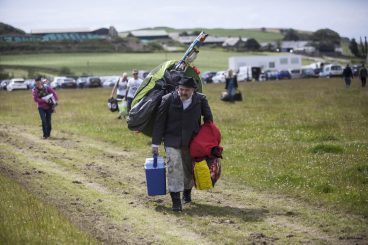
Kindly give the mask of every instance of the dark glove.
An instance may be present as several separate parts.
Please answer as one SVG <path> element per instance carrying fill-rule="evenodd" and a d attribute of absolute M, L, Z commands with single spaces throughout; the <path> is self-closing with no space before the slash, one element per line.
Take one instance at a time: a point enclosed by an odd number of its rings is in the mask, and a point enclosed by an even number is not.
<path fill-rule="evenodd" d="M 223 148 L 220 146 L 215 146 L 217 147 L 213 147 L 211 150 L 211 155 L 217 158 L 222 158 L 222 154 Z"/>

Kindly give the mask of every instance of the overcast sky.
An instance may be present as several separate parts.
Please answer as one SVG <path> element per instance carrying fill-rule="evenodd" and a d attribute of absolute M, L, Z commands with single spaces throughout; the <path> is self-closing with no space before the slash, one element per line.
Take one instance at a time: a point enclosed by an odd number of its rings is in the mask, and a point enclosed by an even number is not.
<path fill-rule="evenodd" d="M 92 0 L 0 0 L 0 21 L 21 29 L 27 32 L 38 29 L 63 28 L 90 28 L 91 30 L 102 27 L 114 26 L 119 32 L 148 27 L 164 26 L 178 28 L 191 28 L 195 27 L 212 28 L 258 28 L 263 27 L 290 28 L 302 30 L 313 31 L 324 28 L 329 28 L 338 32 L 342 37 L 357 38 L 368 35 L 368 1 L 364 0 L 239 0 L 188 0 L 184 1 L 150 0 L 101 0 L 97 2 Z"/>

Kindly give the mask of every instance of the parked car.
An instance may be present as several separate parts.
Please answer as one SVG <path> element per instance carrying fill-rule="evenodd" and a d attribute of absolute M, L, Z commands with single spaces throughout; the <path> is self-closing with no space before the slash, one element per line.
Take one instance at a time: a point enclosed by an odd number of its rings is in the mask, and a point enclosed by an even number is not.
<path fill-rule="evenodd" d="M 342 66 L 341 65 L 333 64 L 328 64 L 330 65 L 325 65 L 319 75 L 321 77 L 327 77 L 327 78 L 335 76 L 342 76 L 343 70 Z"/>
<path fill-rule="evenodd" d="M 359 64 L 354 64 L 356 65 L 352 65 L 351 67 L 353 74 L 353 76 L 359 76 L 359 71 L 362 66 Z"/>
<path fill-rule="evenodd" d="M 286 79 L 290 79 L 292 78 L 290 72 L 287 70 L 282 70 L 278 72 L 278 78 L 279 80 Z"/>
<path fill-rule="evenodd" d="M 14 78 L 16 79 L 11 79 L 8 85 L 7 84 L 7 89 L 8 91 L 19 90 L 27 90 L 28 88 L 23 78 Z"/>
<path fill-rule="evenodd" d="M 211 83 L 213 82 L 212 78 L 216 75 L 216 72 L 212 71 L 205 71 L 207 72 L 203 72 L 201 75 L 202 80 L 206 83 Z"/>
<path fill-rule="evenodd" d="M 104 77 L 100 77 L 102 84 L 103 87 L 113 87 L 120 78 L 119 76 L 102 76 Z"/>
<path fill-rule="evenodd" d="M 92 87 L 101 87 L 102 85 L 101 79 L 98 77 L 79 77 L 76 82 L 77 83 L 77 87 L 81 88 Z"/>
<path fill-rule="evenodd" d="M 35 86 L 35 80 L 33 79 L 27 79 L 26 81 L 25 79 L 25 84 L 26 84 L 28 89 L 33 89 Z"/>
<path fill-rule="evenodd" d="M 301 78 L 302 73 L 302 69 L 290 69 L 289 71 L 291 75 L 291 78 L 294 79 Z"/>
<path fill-rule="evenodd" d="M 316 71 L 312 68 L 304 68 L 300 71 L 302 71 L 301 76 L 301 78 L 316 78 L 319 76 L 314 72 Z"/>
<path fill-rule="evenodd" d="M 267 70 L 264 72 L 265 78 L 265 80 L 277 80 L 278 78 L 278 71 L 276 70 Z"/>
<path fill-rule="evenodd" d="M 8 83 L 9 85 L 10 80 L 3 80 L 3 82 L 2 80 L 0 84 L 1 88 L 1 89 L 6 90 Z"/>
<path fill-rule="evenodd" d="M 249 66 L 242 66 L 238 68 L 240 69 L 239 70 L 237 74 L 237 80 L 238 82 L 247 81 L 251 81 L 252 79 L 252 68 Z"/>
<path fill-rule="evenodd" d="M 77 83 L 76 83 L 75 79 L 66 77 L 54 77 L 54 78 L 50 85 L 51 85 L 52 88 L 75 88 L 77 87 Z"/>
<path fill-rule="evenodd" d="M 215 76 L 212 77 L 213 84 L 214 83 L 225 83 L 226 79 L 225 78 L 225 71 L 218 71 Z"/>

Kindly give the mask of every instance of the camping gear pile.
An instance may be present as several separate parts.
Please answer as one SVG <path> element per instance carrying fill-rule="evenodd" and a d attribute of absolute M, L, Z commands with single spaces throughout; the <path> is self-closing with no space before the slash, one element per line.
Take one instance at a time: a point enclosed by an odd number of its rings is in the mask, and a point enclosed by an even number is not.
<path fill-rule="evenodd" d="M 161 64 L 152 70 L 146 77 L 137 91 L 132 102 L 132 107 L 127 118 L 128 128 L 131 130 L 141 132 L 148 136 L 152 136 L 153 124 L 155 119 L 155 115 L 161 101 L 162 96 L 176 90 L 177 84 L 181 77 L 185 76 L 194 78 L 196 83 L 198 92 L 202 92 L 202 82 L 197 69 L 191 64 L 194 60 L 199 51 L 199 48 L 203 43 L 207 36 L 204 32 L 201 32 L 187 50 L 181 60 L 177 61 L 175 60 L 168 61 Z"/>

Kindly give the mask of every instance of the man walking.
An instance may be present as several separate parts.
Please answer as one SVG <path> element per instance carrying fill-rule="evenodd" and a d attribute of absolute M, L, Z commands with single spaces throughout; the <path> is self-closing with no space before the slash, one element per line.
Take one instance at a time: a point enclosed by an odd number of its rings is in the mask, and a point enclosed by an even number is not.
<path fill-rule="evenodd" d="M 58 97 L 55 91 L 50 87 L 52 86 L 46 86 L 43 81 L 42 77 L 37 77 L 35 80 L 35 86 L 32 90 L 33 99 L 37 104 L 38 109 L 40 117 L 42 123 L 43 139 L 47 139 L 51 136 L 52 124 L 52 114 L 54 111 L 54 107 L 58 101 Z"/>
<path fill-rule="evenodd" d="M 183 192 L 183 199 L 184 203 L 191 203 L 191 191 L 194 184 L 192 166 L 192 162 L 190 157 L 189 146 L 190 142 L 194 135 L 198 133 L 200 126 L 202 115 L 204 122 L 213 121 L 212 113 L 205 95 L 195 92 L 196 85 L 195 80 L 191 77 L 182 77 L 179 81 L 177 90 L 169 94 L 163 96 L 156 118 L 152 138 L 152 153 L 158 155 L 158 147 L 163 140 L 167 159 L 167 167 L 168 189 L 170 193 L 172 201 L 172 210 L 176 212 L 182 211 L 180 192 Z"/>
<path fill-rule="evenodd" d="M 345 82 L 346 88 L 349 88 L 350 87 L 353 76 L 353 73 L 349 65 L 350 64 L 347 64 L 343 71 L 343 77 Z"/>
<path fill-rule="evenodd" d="M 363 62 L 362 66 L 359 71 L 359 76 L 361 80 L 362 87 L 365 87 L 366 86 L 367 72 L 368 74 L 367 69 L 364 65 L 364 64 Z"/>

